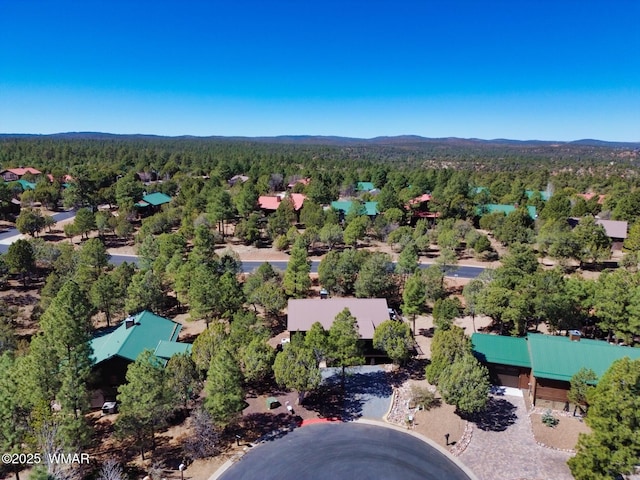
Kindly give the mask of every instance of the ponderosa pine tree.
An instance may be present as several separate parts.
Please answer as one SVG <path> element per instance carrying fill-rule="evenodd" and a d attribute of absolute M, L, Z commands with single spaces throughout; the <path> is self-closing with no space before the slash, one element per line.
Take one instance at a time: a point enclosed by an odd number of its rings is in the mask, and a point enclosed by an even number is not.
<path fill-rule="evenodd" d="M 589 398 L 590 405 L 586 418 L 586 423 L 592 429 L 590 434 L 580 434 L 576 450 L 576 455 L 568 461 L 571 472 L 577 480 L 606 480 L 633 473 L 640 457 L 640 437 L 639 433 L 640 417 L 640 359 L 632 360 L 626 357 L 614 362 L 600 380 Z"/>
<path fill-rule="evenodd" d="M 215 423 L 220 426 L 225 426 L 236 416 L 241 412 L 245 405 L 244 398 L 244 392 L 242 387 L 243 377 L 239 366 L 236 360 L 227 349 L 223 347 L 217 351 L 212 360 L 207 375 L 205 387 L 206 396 L 204 402 L 204 407 L 210 414 Z"/>
<path fill-rule="evenodd" d="M 357 320 L 351 313 L 348 308 L 346 308 L 337 315 L 328 331 L 328 350 L 329 364 L 333 366 L 337 366 L 342 368 L 342 379 L 344 384 L 346 372 L 346 367 L 364 364 L 363 348 Z"/>
<path fill-rule="evenodd" d="M 155 449 L 155 434 L 158 429 L 165 424 L 168 413 L 173 409 L 174 398 L 173 393 L 167 386 L 165 369 L 162 361 L 149 350 L 145 350 L 137 357 L 135 362 L 129 365 L 126 375 L 127 382 L 118 388 L 119 416 L 115 424 L 117 434 L 121 437 L 134 437 L 139 448 L 143 461 L 145 458 L 145 451 Z"/>
<path fill-rule="evenodd" d="M 291 251 L 290 258 L 284 275 L 283 282 L 284 291 L 288 297 L 299 298 L 305 298 L 311 285 L 311 280 L 309 275 L 310 271 L 310 264 L 307 258 L 307 250 L 304 244 L 301 240 L 297 240 Z"/>
<path fill-rule="evenodd" d="M 384 351 L 394 364 L 401 364 L 408 359 L 414 342 L 408 324 L 401 321 L 387 320 L 378 325 L 374 332 L 373 343 L 374 348 Z"/>
<path fill-rule="evenodd" d="M 304 344 L 304 341 L 300 335 L 293 335 L 290 343 L 286 344 L 281 352 L 277 353 L 273 368 L 276 382 L 280 385 L 298 391 L 298 403 L 302 402 L 307 392 L 311 391 L 317 388 L 321 380 L 321 374 L 317 364 L 314 352 Z"/>

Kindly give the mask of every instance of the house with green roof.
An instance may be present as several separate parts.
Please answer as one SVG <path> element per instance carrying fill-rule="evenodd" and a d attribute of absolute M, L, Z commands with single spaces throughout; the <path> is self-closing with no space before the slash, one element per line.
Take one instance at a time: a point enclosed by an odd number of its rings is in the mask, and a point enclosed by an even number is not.
<path fill-rule="evenodd" d="M 517 206 L 513 205 L 505 204 L 484 204 L 486 205 L 481 205 L 476 208 L 476 214 L 481 217 L 484 215 L 493 213 L 500 212 L 506 215 L 516 210 Z M 529 215 L 532 219 L 537 219 L 537 210 L 535 206 L 527 206 L 526 208 Z"/>
<path fill-rule="evenodd" d="M 635 348 L 610 344 L 604 341 L 580 338 L 579 332 L 572 332 L 570 336 L 557 336 L 538 334 L 530 334 L 525 337 L 512 337 L 475 333 L 471 337 L 474 356 L 488 367 L 491 379 L 494 384 L 528 390 L 533 403 L 538 405 L 542 403 L 555 408 L 569 408 L 567 394 L 570 388 L 570 378 L 581 369 L 586 368 L 593 370 L 598 378 L 604 374 L 614 361 L 626 357 L 633 359 L 640 359 L 640 348 Z"/>
<path fill-rule="evenodd" d="M 378 202 L 361 202 L 350 200 L 340 200 L 331 202 L 331 207 L 339 212 L 341 217 L 342 218 L 360 205 L 362 209 L 361 213 L 373 218 L 379 214 L 378 207 Z"/>
<path fill-rule="evenodd" d="M 369 192 L 375 189 L 375 185 L 371 182 L 367 182 L 359 181 L 356 185 L 356 191 L 359 192 Z"/>
<path fill-rule="evenodd" d="M 160 192 L 155 192 L 153 193 L 144 195 L 141 200 L 135 203 L 134 205 L 142 215 L 148 215 L 152 214 L 156 212 L 160 209 L 162 205 L 170 203 L 172 198 L 170 196 Z"/>
<path fill-rule="evenodd" d="M 126 381 L 125 377 L 127 368 L 144 350 L 151 350 L 157 356 L 166 361 L 172 356 L 178 353 L 190 353 L 192 344 L 176 342 L 182 326 L 178 323 L 145 310 L 135 315 L 127 317 L 115 329 L 96 335 L 91 341 L 94 365 L 95 381 L 92 389 L 102 393 L 102 401 L 114 399 L 117 387 Z M 99 398 L 93 405 L 101 404 Z"/>
<path fill-rule="evenodd" d="M 21 187 L 23 191 L 30 190 L 35 190 L 36 186 L 35 182 L 30 182 L 24 179 L 20 179 L 15 182 L 15 183 L 19 184 Z"/>
<path fill-rule="evenodd" d="M 529 200 L 530 199 L 537 193 L 539 193 L 540 197 L 544 202 L 548 201 L 550 197 L 550 193 L 546 191 L 541 191 L 527 190 L 526 189 L 525 194 Z"/>

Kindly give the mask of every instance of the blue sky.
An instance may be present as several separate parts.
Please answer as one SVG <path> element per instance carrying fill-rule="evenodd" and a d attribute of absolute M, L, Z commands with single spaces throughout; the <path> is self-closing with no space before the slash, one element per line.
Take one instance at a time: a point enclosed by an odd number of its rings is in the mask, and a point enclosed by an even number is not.
<path fill-rule="evenodd" d="M 72 131 L 174 135 L 334 135 L 360 137 L 411 134 L 433 137 L 457 137 L 569 140 L 592 138 L 620 141 L 640 141 L 640 2 L 636 0 L 385 1 L 381 0 L 265 1 L 233 0 L 220 1 L 0 0 L 0 133 L 52 133 Z"/>

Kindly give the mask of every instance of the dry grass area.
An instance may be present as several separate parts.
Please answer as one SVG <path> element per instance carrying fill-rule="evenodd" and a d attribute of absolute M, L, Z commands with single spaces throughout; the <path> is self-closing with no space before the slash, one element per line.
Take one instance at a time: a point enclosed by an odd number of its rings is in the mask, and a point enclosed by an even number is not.
<path fill-rule="evenodd" d="M 455 412 L 455 407 L 441 402 L 439 406 L 434 407 L 429 410 L 420 410 L 414 414 L 414 423 L 413 430 L 429 438 L 440 445 L 445 448 L 451 448 L 460 442 L 465 429 L 466 421 L 459 417 Z M 448 433 L 448 444 L 445 437 Z"/>
<path fill-rule="evenodd" d="M 579 433 L 590 433 L 590 429 L 581 418 L 561 415 L 556 415 L 560 422 L 554 427 L 548 427 L 542 423 L 542 414 L 536 413 L 532 413 L 530 416 L 533 433 L 536 441 L 545 446 L 557 449 L 566 450 L 574 450 L 578 440 Z"/>

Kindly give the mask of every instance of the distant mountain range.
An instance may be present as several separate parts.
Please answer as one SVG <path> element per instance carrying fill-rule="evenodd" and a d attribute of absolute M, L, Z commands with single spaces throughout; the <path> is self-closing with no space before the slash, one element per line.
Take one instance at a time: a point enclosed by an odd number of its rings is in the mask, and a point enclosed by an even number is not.
<path fill-rule="evenodd" d="M 381 136 L 368 139 L 336 136 L 290 135 L 266 137 L 218 136 L 199 137 L 195 136 L 165 136 L 141 134 L 115 134 L 96 132 L 69 132 L 47 135 L 25 134 L 0 134 L 0 139 L 15 138 L 43 138 L 112 140 L 123 139 L 200 139 L 205 140 L 254 142 L 263 143 L 313 145 L 348 146 L 366 145 L 413 146 L 424 144 L 459 146 L 485 146 L 490 145 L 499 146 L 536 147 L 570 146 L 597 147 L 620 149 L 640 149 L 640 142 L 613 142 L 594 139 L 583 139 L 572 141 L 554 141 L 495 139 L 488 140 L 473 138 L 459 138 L 455 137 L 435 138 L 429 138 L 415 135 Z"/>

